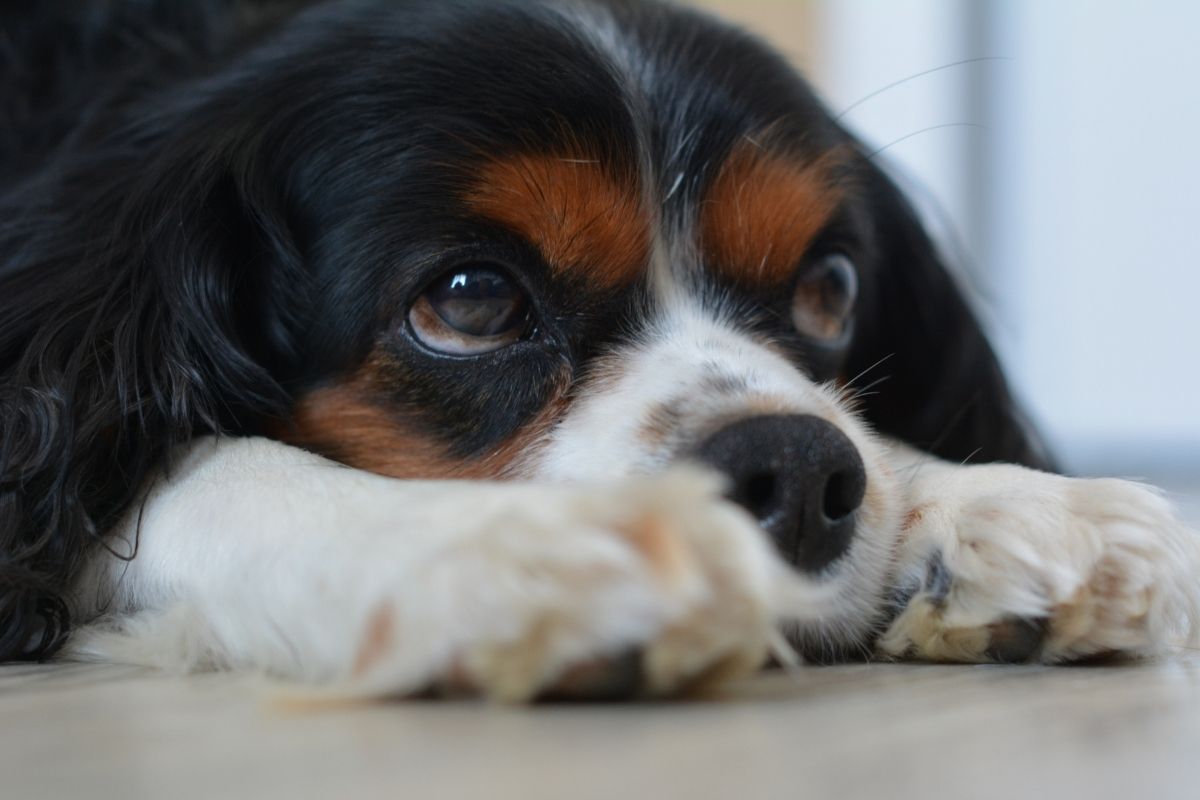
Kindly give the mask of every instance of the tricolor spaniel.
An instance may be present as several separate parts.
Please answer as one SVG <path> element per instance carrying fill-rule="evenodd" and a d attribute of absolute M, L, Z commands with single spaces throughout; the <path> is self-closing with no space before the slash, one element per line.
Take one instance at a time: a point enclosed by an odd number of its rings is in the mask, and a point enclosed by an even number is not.
<path fill-rule="evenodd" d="M 454 686 L 502 698 L 668 693 L 746 672 L 794 648 L 815 661 L 851 656 L 967 661 L 1066 661 L 1105 653 L 1153 653 L 1200 628 L 1200 545 L 1157 492 L 1129 482 L 1058 477 L 1015 408 L 992 350 L 912 209 L 866 149 L 839 126 L 787 64 L 756 40 L 686 8 L 627 0 L 76 1 L 4 19 L 0 58 L 0 660 L 72 657 L 195 668 L 237 668 L 386 694 Z"/>

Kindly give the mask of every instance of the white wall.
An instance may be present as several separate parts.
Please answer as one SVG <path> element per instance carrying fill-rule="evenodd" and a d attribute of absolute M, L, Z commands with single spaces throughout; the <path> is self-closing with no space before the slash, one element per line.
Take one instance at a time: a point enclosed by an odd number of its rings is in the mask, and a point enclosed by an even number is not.
<path fill-rule="evenodd" d="M 1200 191 L 1200 4 L 1114 0 L 825 0 L 817 80 L 831 104 L 840 109 L 897 79 L 962 58 L 1004 57 L 955 67 L 912 80 L 858 106 L 846 117 L 854 129 L 881 146 L 924 127 L 962 121 L 987 127 L 936 128 L 888 148 L 887 156 L 925 184 L 963 238 L 960 253 L 982 289 L 986 315 L 1014 383 L 1068 464 L 1076 469 L 1153 475 L 1165 469 L 1200 470 Z"/>
<path fill-rule="evenodd" d="M 1169 461 L 1200 465 L 1200 237 L 1200 40 L 1200 5 L 1181 2 L 1088 2 L 1084 0 L 1010 0 L 991 4 L 997 43 L 1015 58 L 994 100 L 996 184 L 997 213 L 990 260 L 1003 270 L 1007 287 L 1001 312 L 1011 332 L 1006 350 L 1022 389 L 1065 450 L 1082 463 Z"/>
<path fill-rule="evenodd" d="M 880 157 L 912 181 L 910 188 L 933 222 L 946 228 L 943 232 L 961 239 L 974 227 L 969 177 L 964 170 L 983 134 L 967 103 L 973 72 L 993 68 L 989 62 L 957 64 L 976 55 L 966 37 L 967 15 L 963 0 L 826 0 L 817 18 L 821 24 L 819 58 L 811 76 L 823 97 L 845 125 L 881 152 Z"/>

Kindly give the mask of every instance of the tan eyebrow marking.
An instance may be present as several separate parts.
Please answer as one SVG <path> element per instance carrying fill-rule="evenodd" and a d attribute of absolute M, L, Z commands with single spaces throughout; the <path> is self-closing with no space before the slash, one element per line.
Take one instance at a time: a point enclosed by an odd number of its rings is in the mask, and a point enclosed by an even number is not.
<path fill-rule="evenodd" d="M 636 174 L 623 175 L 605 167 L 600 161 L 575 153 L 560 155 L 525 153 L 485 162 L 463 199 L 472 211 L 517 232 L 537 247 L 552 269 L 561 274 L 573 274 L 606 288 L 618 288 L 628 285 L 642 273 L 650 252 L 650 218 L 642 201 Z"/>
<path fill-rule="evenodd" d="M 834 181 L 833 173 L 844 161 L 846 152 L 838 149 L 808 160 L 759 144 L 760 138 L 744 137 L 731 151 L 705 194 L 700 215 L 701 243 L 709 268 L 738 285 L 773 285 L 785 282 L 794 272 L 816 235 L 828 222 L 844 195 Z"/>

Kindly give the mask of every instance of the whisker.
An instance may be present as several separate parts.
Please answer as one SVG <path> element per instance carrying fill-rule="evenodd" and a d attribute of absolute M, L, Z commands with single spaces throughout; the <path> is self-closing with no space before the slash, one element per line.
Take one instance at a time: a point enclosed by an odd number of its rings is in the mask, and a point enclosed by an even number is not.
<path fill-rule="evenodd" d="M 863 370 L 845 383 L 845 387 L 852 387 L 854 383 L 895 355 L 895 353 L 893 352 L 884 356 Z"/>
<path fill-rule="evenodd" d="M 978 447 L 970 453 L 960 462 L 960 466 L 966 466 L 969 461 L 977 455 L 984 448 Z"/>
<path fill-rule="evenodd" d="M 879 392 L 868 392 L 861 394 L 856 394 L 852 397 L 846 398 L 842 398 L 842 402 L 848 410 L 856 412 L 861 411 L 862 407 L 862 400 L 867 397 L 873 396 L 877 396 Z"/>
<path fill-rule="evenodd" d="M 833 118 L 838 122 L 849 112 L 881 94 L 915 79 L 954 67 L 983 62 L 1000 61 L 1014 61 L 1013 57 L 997 56 L 986 56 L 960 60 L 918 72 L 888 84 L 866 95 L 845 108 Z"/>
<path fill-rule="evenodd" d="M 981 393 L 977 391 L 954 413 L 942 431 L 928 447 L 922 449 L 931 453 L 937 451 L 943 442 L 951 435 L 962 420 L 980 400 Z"/>
<path fill-rule="evenodd" d="M 926 127 L 910 133 L 904 136 L 900 137 L 877 149 L 865 156 L 866 160 L 871 160 L 888 149 L 902 142 L 921 134 L 936 130 L 948 128 L 971 128 L 983 130 L 991 130 L 988 126 L 976 123 L 964 122 L 950 122 Z"/>
<path fill-rule="evenodd" d="M 802 679 L 802 660 L 800 656 L 778 629 L 772 627 L 768 640 L 768 646 L 769 650 L 783 670 L 792 681 L 798 681 Z"/>
<path fill-rule="evenodd" d="M 893 377 L 889 374 L 880 377 L 856 391 L 853 397 L 855 399 L 871 395 L 878 393 L 869 391 L 880 385 Z"/>

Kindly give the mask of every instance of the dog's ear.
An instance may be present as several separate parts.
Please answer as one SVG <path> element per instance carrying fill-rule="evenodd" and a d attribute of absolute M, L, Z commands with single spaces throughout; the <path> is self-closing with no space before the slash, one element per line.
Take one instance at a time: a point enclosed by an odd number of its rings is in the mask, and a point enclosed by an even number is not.
<path fill-rule="evenodd" d="M 62 643 L 70 621 L 65 590 L 87 554 L 102 546 L 129 557 L 135 542 L 104 542 L 102 536 L 135 506 L 146 485 L 169 460 L 172 448 L 198 434 L 234 430 L 247 417 L 280 413 L 287 401 L 267 359 L 287 352 L 288 303 L 268 305 L 266 297 L 283 297 L 303 284 L 281 212 L 259 180 L 253 155 L 225 131 L 191 131 L 163 145 L 150 125 L 143 136 L 156 145 L 142 152 L 118 143 L 107 151 L 99 144 L 85 161 L 61 163 L 45 177 L 0 195 L 0 660 L 48 656 Z"/>
<path fill-rule="evenodd" d="M 845 370 L 849 378 L 868 371 L 857 383 L 864 385 L 887 375 L 863 398 L 862 407 L 868 420 L 879 430 L 948 460 L 977 462 L 1002 461 L 1049 469 L 1054 465 L 1046 450 L 1014 401 L 996 357 L 964 295 L 912 207 L 894 182 L 874 164 L 867 164 L 863 180 L 874 235 L 873 250 L 874 273 L 865 283 L 858 333 Z"/>

